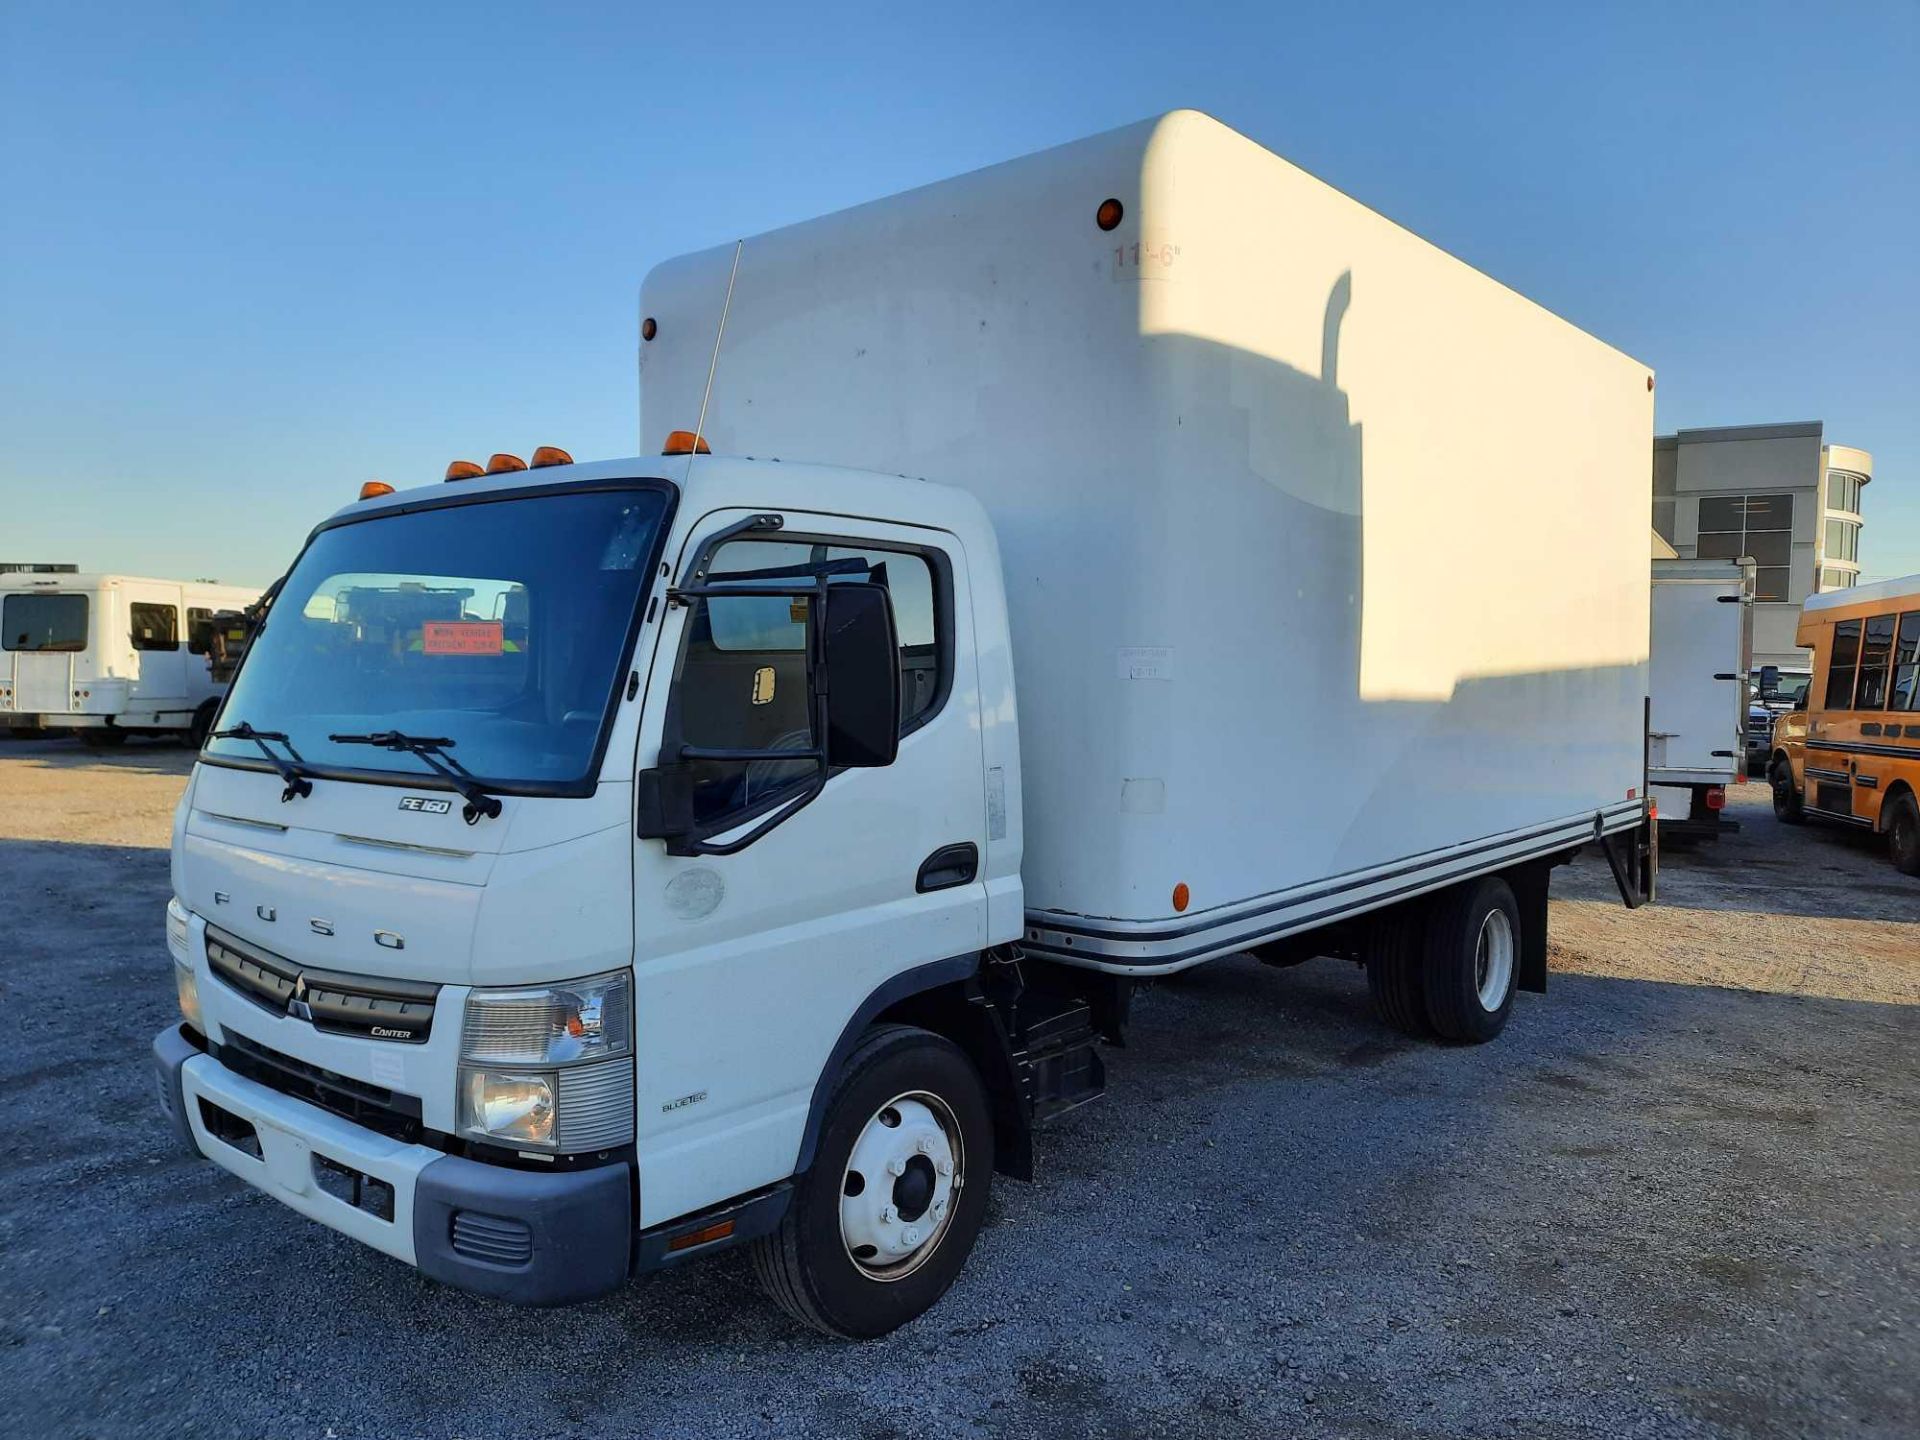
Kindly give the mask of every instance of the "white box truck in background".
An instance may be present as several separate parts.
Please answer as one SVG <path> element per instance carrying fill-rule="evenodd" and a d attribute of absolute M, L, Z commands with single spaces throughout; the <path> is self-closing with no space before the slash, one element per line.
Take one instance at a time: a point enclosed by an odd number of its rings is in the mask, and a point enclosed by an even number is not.
<path fill-rule="evenodd" d="M 1753 567 L 1726 560 L 1656 558 L 1652 562 L 1648 779 L 1658 812 L 1661 838 L 1713 839 L 1738 825 L 1722 818 L 1729 786 L 1738 783 L 1744 771 L 1752 624 Z"/>
<path fill-rule="evenodd" d="M 882 1334 L 934 1303 L 970 1253 L 994 1173 L 1031 1174 L 1033 1125 L 1102 1091 L 1098 1038 L 1118 1038 L 1139 981 L 1249 948 L 1277 964 L 1330 954 L 1364 962 L 1384 1015 L 1403 1030 L 1474 1042 L 1499 1032 L 1520 989 L 1544 989 L 1549 868 L 1597 840 L 1630 905 L 1652 890 L 1645 789 L 1651 380 L 1644 368 L 1204 116 L 1186 111 L 658 267 L 642 289 L 642 458 L 575 465 L 557 450 L 450 467 L 447 484 L 367 497 L 317 527 L 280 587 L 177 814 L 168 930 L 184 1020 L 154 1042 L 164 1106 L 189 1146 L 297 1209 L 446 1281 L 524 1302 L 561 1303 L 741 1241 L 777 1301 L 832 1334 Z"/>
<path fill-rule="evenodd" d="M 135 733 L 179 733 L 201 744 L 230 678 L 216 664 L 217 635 L 260 597 L 256 588 L 116 575 L 15 573 L 0 576 L 0 722 L 19 730 L 73 733 L 92 746 L 116 745 Z"/>

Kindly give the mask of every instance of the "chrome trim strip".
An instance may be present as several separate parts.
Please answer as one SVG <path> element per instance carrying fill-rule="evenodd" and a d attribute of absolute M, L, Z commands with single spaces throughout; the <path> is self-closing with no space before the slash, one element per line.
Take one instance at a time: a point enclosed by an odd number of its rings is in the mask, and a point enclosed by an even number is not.
<path fill-rule="evenodd" d="M 341 833 L 336 838 L 345 843 L 369 847 L 435 855 L 459 859 L 471 859 L 476 852 L 414 843 L 353 835 Z"/>
<path fill-rule="evenodd" d="M 1637 827 L 1644 812 L 1639 800 L 1588 816 L 1439 851 L 1351 875 L 1337 883 L 1317 882 L 1275 902 L 1266 896 L 1252 908 L 1179 927 L 1125 929 L 1123 922 L 1097 929 L 1081 918 L 1065 924 L 1041 912 L 1029 912 L 1023 947 L 1030 953 L 1082 966 L 1132 974 L 1166 973 L 1277 938 L 1333 923 L 1449 884 L 1588 843 L 1601 834 Z M 1336 902 L 1315 907 L 1322 899 Z"/>
<path fill-rule="evenodd" d="M 205 810 L 197 812 L 206 818 L 239 826 L 279 833 L 287 832 L 288 827 L 283 824 Z"/>

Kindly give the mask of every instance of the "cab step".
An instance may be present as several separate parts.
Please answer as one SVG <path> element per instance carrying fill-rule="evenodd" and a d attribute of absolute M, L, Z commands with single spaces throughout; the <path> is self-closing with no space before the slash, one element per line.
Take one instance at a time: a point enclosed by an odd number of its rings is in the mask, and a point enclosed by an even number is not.
<path fill-rule="evenodd" d="M 1102 1096 L 1105 1088 L 1104 1061 L 1099 1054 L 1091 1007 L 1079 996 L 1033 989 L 1021 994 L 1015 1013 L 1014 1058 L 1035 1125 Z"/>

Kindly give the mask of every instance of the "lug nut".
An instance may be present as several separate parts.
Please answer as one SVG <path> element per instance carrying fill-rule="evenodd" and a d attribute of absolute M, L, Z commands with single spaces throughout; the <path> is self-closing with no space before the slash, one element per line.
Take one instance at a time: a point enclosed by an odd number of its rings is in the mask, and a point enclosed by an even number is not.
<path fill-rule="evenodd" d="M 889 1204 L 882 1211 L 881 1218 L 883 1223 L 894 1223 L 898 1218 L 898 1213 L 897 1208 L 893 1205 Z"/>
<path fill-rule="evenodd" d="M 942 1159 L 938 1164 L 937 1168 L 940 1175 L 950 1177 L 954 1172 L 953 1162 L 949 1159 Z"/>
<path fill-rule="evenodd" d="M 925 1154 L 930 1154 L 933 1149 L 932 1139 L 924 1136 L 919 1139 L 917 1146 L 920 1153 Z"/>
<path fill-rule="evenodd" d="M 889 1174 L 898 1177 L 904 1174 L 905 1166 L 905 1161 L 896 1157 L 887 1162 L 886 1168 Z"/>
<path fill-rule="evenodd" d="M 916 1227 L 910 1227 L 905 1230 L 904 1239 L 909 1246 L 918 1244 L 921 1238 L 919 1229 Z"/>

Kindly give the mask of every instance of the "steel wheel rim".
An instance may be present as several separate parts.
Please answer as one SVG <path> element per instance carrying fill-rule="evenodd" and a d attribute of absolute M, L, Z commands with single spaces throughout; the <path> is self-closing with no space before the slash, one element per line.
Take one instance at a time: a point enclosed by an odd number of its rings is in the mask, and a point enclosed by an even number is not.
<path fill-rule="evenodd" d="M 887 1284 L 915 1273 L 936 1253 L 951 1229 L 964 1182 L 966 1149 L 957 1118 L 948 1103 L 930 1092 L 916 1091 L 899 1094 L 876 1109 L 855 1141 L 841 1181 L 840 1232 L 847 1258 L 864 1277 Z"/>
<path fill-rule="evenodd" d="M 1497 1012 L 1505 1000 L 1513 972 L 1514 954 L 1514 935 L 1512 923 L 1503 908 L 1494 908 L 1484 917 L 1475 944 L 1475 980 L 1477 995 L 1482 1008 L 1490 1013 Z"/>

